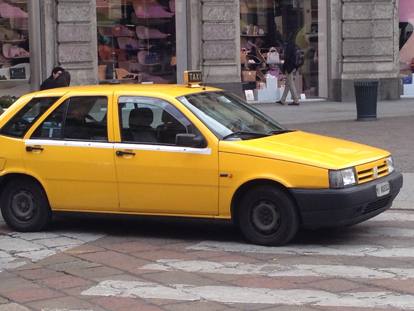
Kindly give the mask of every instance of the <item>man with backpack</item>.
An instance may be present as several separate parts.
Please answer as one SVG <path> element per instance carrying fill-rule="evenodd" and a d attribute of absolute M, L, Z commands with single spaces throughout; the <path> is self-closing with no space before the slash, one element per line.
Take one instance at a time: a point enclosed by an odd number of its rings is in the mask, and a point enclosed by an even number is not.
<path fill-rule="evenodd" d="M 294 80 L 294 76 L 295 72 L 303 63 L 303 54 L 299 47 L 296 46 L 293 40 L 293 34 L 290 34 L 284 49 L 284 62 L 282 67 L 282 71 L 286 77 L 285 87 L 284 92 L 281 99 L 275 103 L 285 105 L 287 96 L 290 90 L 293 101 L 288 105 L 299 105 L 299 97 L 296 88 Z"/>

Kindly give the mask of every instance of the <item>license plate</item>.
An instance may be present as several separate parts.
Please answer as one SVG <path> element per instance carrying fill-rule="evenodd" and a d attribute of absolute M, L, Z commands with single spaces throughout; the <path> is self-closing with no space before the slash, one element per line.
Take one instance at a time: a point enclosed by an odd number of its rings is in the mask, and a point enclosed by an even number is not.
<path fill-rule="evenodd" d="M 381 197 L 386 195 L 390 193 L 390 186 L 389 182 L 386 182 L 376 185 L 376 189 L 377 197 Z"/>

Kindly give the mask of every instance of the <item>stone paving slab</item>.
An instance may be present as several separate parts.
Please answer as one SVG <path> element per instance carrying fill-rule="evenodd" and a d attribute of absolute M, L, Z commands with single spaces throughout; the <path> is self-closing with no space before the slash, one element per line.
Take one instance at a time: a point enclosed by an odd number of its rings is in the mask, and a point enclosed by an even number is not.
<path fill-rule="evenodd" d="M 345 310 L 410 310 L 411 305 L 403 304 L 414 300 L 414 238 L 414 211 L 391 210 L 359 225 L 338 230 L 301 231 L 290 245 L 280 248 L 263 247 L 246 244 L 232 226 L 203 221 L 170 221 L 163 219 L 151 219 L 123 222 L 122 229 L 117 218 L 95 227 L 102 237 L 17 268 L 11 268 L 0 273 L 0 311 L 13 304 L 20 311 L 111 311 L 152 310 L 156 311 L 179 310 Z M 96 288 L 114 281 L 120 282 L 120 287 L 107 286 L 103 295 L 97 295 Z M 301 306 L 290 305 L 284 299 L 290 296 L 297 298 Z M 176 299 L 169 299 L 161 289 L 173 290 Z M 91 228 L 91 222 L 86 222 L 76 229 L 80 232 Z M 196 300 L 181 300 L 182 290 Z M 124 231 L 128 233 L 124 243 L 121 238 Z M 369 308 L 360 306 L 361 301 L 367 302 Z M 8 243 L 4 251 L 7 255 L 10 248 Z M 68 225 L 61 219 L 62 228 Z M 145 247 L 150 239 L 152 247 Z M 7 235 L 18 238 L 13 232 Z M 57 229 L 48 233 L 56 234 Z M 313 300 L 320 296 L 323 300 Z M 329 306 L 324 306 L 325 298 Z"/>

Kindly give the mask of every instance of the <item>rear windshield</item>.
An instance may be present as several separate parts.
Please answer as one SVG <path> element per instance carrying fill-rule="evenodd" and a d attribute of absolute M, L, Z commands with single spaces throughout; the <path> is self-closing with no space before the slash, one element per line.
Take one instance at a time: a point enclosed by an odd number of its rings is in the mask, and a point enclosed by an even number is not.
<path fill-rule="evenodd" d="M 45 98 L 34 98 L 28 103 L 5 124 L 0 130 L 0 134 L 13 137 L 22 138 L 25 134 L 41 115 L 57 101 L 60 97 L 49 97 Z"/>

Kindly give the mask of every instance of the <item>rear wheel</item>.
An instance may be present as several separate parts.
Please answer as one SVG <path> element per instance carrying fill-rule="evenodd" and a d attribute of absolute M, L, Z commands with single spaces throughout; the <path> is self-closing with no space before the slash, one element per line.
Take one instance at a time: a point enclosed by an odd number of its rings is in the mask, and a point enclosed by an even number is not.
<path fill-rule="evenodd" d="M 51 218 L 51 210 L 46 196 L 41 186 L 35 182 L 25 178 L 11 180 L 5 187 L 0 198 L 1 211 L 5 221 L 12 229 L 23 232 L 38 231 L 44 228 L 49 222 Z"/>
<path fill-rule="evenodd" d="M 247 240 L 256 244 L 274 246 L 283 245 L 289 242 L 295 235 L 298 229 L 299 222 L 295 205 L 287 194 L 282 190 L 274 186 L 265 185 L 263 186 L 258 186 L 250 190 L 244 195 L 238 208 L 239 218 L 239 226 L 241 231 Z"/>

